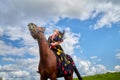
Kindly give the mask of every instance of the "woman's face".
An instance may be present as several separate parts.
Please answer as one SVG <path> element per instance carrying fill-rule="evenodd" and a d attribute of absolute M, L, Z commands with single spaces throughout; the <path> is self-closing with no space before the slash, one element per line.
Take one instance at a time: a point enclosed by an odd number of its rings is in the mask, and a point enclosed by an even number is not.
<path fill-rule="evenodd" d="M 53 34 L 53 36 L 58 36 L 58 32 L 55 31 Z"/>

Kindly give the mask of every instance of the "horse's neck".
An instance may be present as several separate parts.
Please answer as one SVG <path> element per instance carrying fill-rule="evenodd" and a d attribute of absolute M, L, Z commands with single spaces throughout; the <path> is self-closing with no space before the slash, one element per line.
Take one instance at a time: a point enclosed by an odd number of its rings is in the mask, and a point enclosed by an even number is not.
<path fill-rule="evenodd" d="M 40 33 L 39 36 L 38 43 L 39 47 L 39 51 L 41 59 L 44 58 L 46 58 L 48 53 L 49 52 L 47 52 L 49 48 L 48 43 L 44 35 L 44 33 Z"/>

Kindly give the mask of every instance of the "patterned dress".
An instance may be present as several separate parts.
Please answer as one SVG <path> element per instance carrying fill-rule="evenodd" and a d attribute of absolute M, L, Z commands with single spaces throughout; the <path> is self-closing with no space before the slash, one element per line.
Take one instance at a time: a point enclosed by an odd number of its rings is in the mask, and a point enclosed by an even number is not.
<path fill-rule="evenodd" d="M 61 45 L 54 46 L 50 45 L 49 45 L 51 49 L 55 54 L 57 58 L 57 67 L 59 71 L 58 76 L 59 77 L 66 75 L 71 75 L 73 71 L 73 67 L 74 63 L 71 57 L 70 56 L 65 54 L 61 46 Z M 56 42 L 63 42 L 63 39 L 61 35 L 56 36 L 52 41 L 52 37 L 51 35 L 48 39 L 49 44 Z"/>
<path fill-rule="evenodd" d="M 65 54 L 61 46 L 62 45 L 58 45 L 54 46 L 50 45 L 51 50 L 56 54 L 57 58 L 59 58 L 60 61 L 66 61 L 64 60 L 63 60 L 65 56 Z M 52 37 L 51 35 L 48 39 L 49 44 L 56 42 L 63 42 L 63 40 L 61 36 L 62 35 L 60 35 L 56 36 L 53 40 L 51 39 Z"/>

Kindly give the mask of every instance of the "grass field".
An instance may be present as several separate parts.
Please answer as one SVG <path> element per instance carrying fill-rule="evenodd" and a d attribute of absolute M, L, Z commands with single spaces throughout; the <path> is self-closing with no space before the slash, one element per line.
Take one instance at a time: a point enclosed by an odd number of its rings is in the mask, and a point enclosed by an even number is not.
<path fill-rule="evenodd" d="M 120 80 L 120 72 L 111 73 L 109 72 L 105 74 L 99 74 L 92 76 L 87 76 L 83 77 L 83 80 Z M 78 80 L 76 77 L 74 80 Z"/>

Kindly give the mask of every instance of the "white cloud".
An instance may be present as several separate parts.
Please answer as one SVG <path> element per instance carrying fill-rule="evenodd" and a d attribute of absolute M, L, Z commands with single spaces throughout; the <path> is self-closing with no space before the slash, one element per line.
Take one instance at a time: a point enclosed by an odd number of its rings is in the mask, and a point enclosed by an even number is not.
<path fill-rule="evenodd" d="M 58 1 L 54 0 L 44 0 L 46 1 L 41 0 L 37 0 L 31 1 L 33 0 L 29 0 L 19 1 L 14 0 L 10 1 L 2 1 L 0 2 L 1 6 L 0 17 L 1 24 L 13 24 L 24 23 L 28 23 L 30 21 L 36 22 L 38 24 L 42 24 L 40 25 L 47 23 L 52 20 L 56 22 L 60 20 L 59 16 L 60 17 L 63 18 L 67 17 L 71 19 L 76 19 L 85 20 L 97 17 L 100 13 L 103 13 L 100 19 L 97 20 L 97 23 L 93 24 L 92 27 L 94 30 L 99 29 L 107 25 L 109 28 L 114 23 L 116 23 L 120 21 L 120 9 L 119 4 L 120 4 L 118 0 L 117 1 L 109 0 L 83 0 L 85 1 L 81 0 L 62 0 Z"/>
<path fill-rule="evenodd" d="M 120 53 L 117 53 L 116 56 L 117 59 L 120 59 Z"/>
<path fill-rule="evenodd" d="M 116 49 L 116 53 L 117 52 L 115 56 L 117 58 L 115 59 L 120 59 L 120 49 L 118 49 L 120 48 Z"/>
<path fill-rule="evenodd" d="M 118 53 L 120 50 L 118 47 L 116 50 Z"/>
<path fill-rule="evenodd" d="M 83 75 L 90 75 L 99 74 L 107 72 L 107 70 L 105 66 L 101 64 L 94 64 L 88 60 L 81 59 L 75 56 L 73 58 L 75 63 L 76 63 L 77 66 L 78 64 L 78 68 L 79 72 Z"/>
<path fill-rule="evenodd" d="M 106 26 L 109 27 L 113 27 L 111 25 L 115 23 L 120 22 L 120 14 L 119 16 L 120 12 L 120 7 L 117 5 L 112 4 L 114 3 L 109 2 L 108 3 L 98 4 L 96 8 L 98 8 L 95 10 L 97 10 L 102 13 L 103 13 L 100 19 L 96 21 L 98 22 L 96 24 L 95 23 L 93 28 L 96 29 L 94 30 L 102 28 Z"/>
<path fill-rule="evenodd" d="M 0 36 L 4 35 L 3 34 L 3 30 L 0 26 Z"/>
<path fill-rule="evenodd" d="M 10 57 L 5 58 L 7 57 L 5 57 L 1 59 L 3 60 L 1 61 L 10 62 L 14 61 L 14 59 Z"/>
<path fill-rule="evenodd" d="M 120 70 L 120 65 L 116 65 L 114 68 L 115 71 L 119 72 Z"/>
<path fill-rule="evenodd" d="M 118 0 L 106 0 L 112 2 L 117 5 L 119 5 L 120 3 L 120 1 Z"/>
<path fill-rule="evenodd" d="M 33 55 L 33 56 L 39 56 L 38 52 L 39 53 L 39 49 L 38 49 L 37 43 L 35 43 L 35 44 L 33 43 L 31 44 L 32 46 L 29 46 L 30 44 L 27 45 L 27 44 L 24 44 L 24 43 L 20 45 L 26 45 L 27 46 L 21 47 L 19 48 L 19 47 L 16 47 L 11 45 L 7 45 L 4 41 L 0 40 L 0 44 L 2 45 L 0 47 L 1 50 L 0 50 L 0 55 L 2 55 L 2 56 L 6 56 L 6 55 L 15 55 L 15 56 L 21 56 L 21 57 L 24 56 L 26 53 L 29 53 L 30 55 Z M 27 42 L 30 43 L 30 42 Z M 34 40 L 33 41 L 34 41 Z M 34 44 L 34 45 L 33 45 Z"/>
<path fill-rule="evenodd" d="M 96 73 L 106 73 L 107 71 L 106 67 L 104 65 L 100 64 L 96 65 Z"/>
<path fill-rule="evenodd" d="M 28 48 L 28 53 L 32 55 L 39 56 L 39 47 L 37 46 L 33 46 Z M 36 42 L 36 44 L 37 44 L 37 43 Z"/>
<path fill-rule="evenodd" d="M 5 34 L 4 35 L 9 37 L 6 38 L 8 41 L 8 42 L 3 41 L 5 40 L 0 40 L 0 45 L 1 43 L 0 50 L 1 48 L 0 52 L 0 55 L 7 55 L 7 54 L 20 56 L 24 56 L 25 53 L 28 53 L 35 56 L 38 56 L 38 48 L 37 41 L 34 40 L 31 36 L 29 32 L 27 26 L 26 28 L 17 26 L 11 26 L 1 27 L 0 25 L 0 29 L 4 30 L 3 31 L 3 33 L 1 34 Z M 16 41 L 18 42 L 17 45 L 17 46 L 18 46 L 20 47 L 15 47 L 16 45 L 13 45 L 11 42 L 11 41 L 14 42 Z M 3 35 L 1 35 L 2 38 L 5 38 Z M 17 41 L 17 40 L 18 40 L 20 41 Z"/>
<path fill-rule="evenodd" d="M 21 28 L 23 27 L 6 27 L 6 30 L 4 27 L 3 30 L 8 31 L 3 33 L 7 35 L 5 36 L 10 36 L 7 39 L 14 42 L 15 41 L 21 39 L 18 43 L 21 45 L 24 45 L 21 47 L 15 47 L 15 45 L 9 44 L 5 44 L 7 43 L 3 40 L 0 40 L 0 45 L 1 43 L 0 50 L 1 48 L 0 55 L 4 57 L 1 59 L 3 63 L 4 62 L 9 62 L 12 64 L 6 64 L 2 66 L 0 66 L 0 72 L 3 72 L 1 73 L 0 73 L 3 77 L 7 78 L 11 78 L 11 79 L 15 78 L 19 78 L 22 77 L 22 79 L 25 75 L 30 80 L 31 79 L 30 75 L 34 75 L 38 77 L 37 78 L 39 77 L 36 72 L 37 70 L 39 58 L 39 53 L 38 55 L 39 51 L 37 50 L 39 50 L 37 45 L 37 41 L 36 41 L 33 39 L 28 31 L 27 32 L 23 29 Z M 64 44 L 62 45 L 66 53 L 71 54 L 73 54 L 75 48 L 79 48 L 77 44 L 78 44 L 80 36 L 80 34 L 74 33 L 70 31 L 70 28 L 67 28 L 65 29 L 66 31 Z M 34 55 L 35 57 L 33 59 L 29 58 L 24 59 L 24 55 L 27 53 L 31 54 L 29 55 Z M 22 56 L 21 59 L 17 58 L 7 57 L 7 55 Z M 52 28 L 50 27 L 49 26 L 47 30 L 49 30 Z M 46 31 L 50 33 L 52 31 Z M 48 35 L 47 33 L 46 36 Z M 34 79 L 35 80 L 35 76 Z M 17 75 L 14 75 L 15 74 Z"/>
<path fill-rule="evenodd" d="M 51 34 L 52 35 L 54 29 L 59 29 L 60 31 L 65 30 L 65 33 L 63 41 L 61 44 L 61 46 L 62 46 L 64 51 L 65 51 L 66 54 L 70 54 L 70 55 L 74 53 L 74 49 L 80 49 L 80 50 L 82 54 L 82 51 L 80 45 L 78 44 L 81 37 L 80 33 L 75 33 L 71 32 L 71 28 L 69 27 L 67 27 L 63 29 L 62 27 L 54 25 L 53 23 L 50 23 L 49 27 L 47 27 L 45 36 L 48 38 Z"/>
<path fill-rule="evenodd" d="M 11 75 L 13 75 L 13 77 L 24 77 L 29 75 L 29 73 L 25 71 L 17 71 L 15 72 L 11 72 Z"/>
<path fill-rule="evenodd" d="M 90 59 L 95 59 L 99 57 L 96 56 L 91 56 Z"/>
<path fill-rule="evenodd" d="M 15 59 L 14 62 L 15 63 L 17 64 L 9 64 L 1 66 L 0 67 L 0 77 L 4 77 L 4 78 L 12 80 L 17 80 L 15 79 L 22 80 L 20 79 L 25 80 L 27 79 L 28 80 L 29 79 L 30 80 L 34 80 L 32 79 L 36 80 L 39 79 L 39 74 L 37 72 L 38 63 L 39 59 L 37 58 L 30 58 L 26 59 Z"/>
<path fill-rule="evenodd" d="M 9 26 L 4 29 L 4 34 L 10 37 L 10 40 L 14 40 L 12 41 L 17 40 L 18 40 L 22 37 L 23 33 L 22 31 L 23 31 L 21 27 L 15 27 L 17 26 L 13 27 L 15 26 Z"/>
<path fill-rule="evenodd" d="M 10 64 L 6 65 L 0 66 L 0 72 L 11 72 L 18 71 L 19 70 L 18 65 L 13 64 Z"/>
<path fill-rule="evenodd" d="M 11 61 L 17 63 L 15 64 L 9 64 L 2 66 L 0 66 L 0 70 L 5 71 L 7 68 L 7 71 L 17 70 L 19 72 L 14 75 L 20 77 L 25 76 L 21 74 L 25 74 L 27 76 L 33 75 L 36 71 L 37 69 L 38 61 L 37 61 L 39 56 L 38 51 L 37 41 L 34 40 L 31 36 L 27 28 L 27 23 L 30 22 L 34 22 L 37 24 L 41 25 L 45 25 L 52 21 L 55 23 L 61 19 L 67 17 L 71 19 L 76 19 L 85 20 L 96 17 L 100 14 L 98 13 L 103 13 L 100 19 L 97 20 L 97 23 L 93 24 L 92 27 L 94 29 L 98 29 L 102 28 L 106 25 L 110 26 L 111 28 L 111 23 L 115 23 L 120 21 L 120 8 L 118 4 L 119 0 L 115 1 L 116 0 L 108 0 L 110 1 L 103 0 L 99 1 L 99 0 L 74 0 L 62 0 L 58 1 L 54 0 L 26 0 L 22 1 L 20 0 L 18 1 L 14 0 L 10 1 L 2 0 L 0 2 L 0 36 L 4 35 L 9 36 L 8 40 L 14 41 L 16 40 L 20 40 L 19 44 L 23 46 L 25 46 L 19 48 L 12 45 L 8 45 L 2 40 L 0 40 L 0 55 L 4 56 L 9 54 L 10 55 L 24 56 L 24 54 L 28 53 L 31 55 L 33 55 L 38 58 L 28 59 L 14 59 L 9 57 L 9 58 L 4 57 L 2 60 L 3 62 L 7 61 Z M 75 48 L 80 48 L 80 46 L 78 45 L 81 35 L 70 31 L 70 28 L 66 28 L 67 31 L 65 35 L 66 37 L 62 45 L 65 51 L 65 53 L 69 54 L 73 54 Z M 73 57 L 78 66 L 83 74 L 92 74 L 104 72 L 106 71 L 106 69 L 104 65 L 98 64 L 93 65 L 90 61 L 86 60 L 84 60 Z M 0 72 L 1 77 L 3 75 L 7 77 L 13 76 L 12 75 L 12 74 L 7 72 Z M 53 23 L 52 27 L 47 27 L 47 32 L 51 33 L 51 30 L 54 29 L 54 25 L 56 27 Z M 115 57 L 119 57 L 119 53 L 118 55 Z M 48 37 L 48 34 L 45 35 Z M 28 79 L 23 79 L 26 80 Z M 36 79 L 31 79 L 34 80 Z"/>
<path fill-rule="evenodd" d="M 94 62 L 96 65 L 96 61 L 101 61 L 103 59 L 101 59 L 97 56 L 91 56 L 90 59 L 94 61 Z"/>
<path fill-rule="evenodd" d="M 20 48 L 14 47 L 10 45 L 5 44 L 5 42 L 0 40 L 0 45 L 1 43 L 0 50 L 1 48 L 0 53 L 0 55 L 4 55 L 8 54 L 13 55 L 19 55 L 20 56 L 24 54 L 25 53 L 25 49 L 27 48 L 24 47 Z"/>
<path fill-rule="evenodd" d="M 13 41 L 22 39 L 23 40 L 23 44 L 21 41 L 21 45 L 25 44 L 23 45 L 29 45 L 29 46 L 34 44 L 35 42 L 35 41 L 31 36 L 28 29 L 27 25 L 25 26 L 8 26 L 0 27 L 3 29 L 4 35 L 8 36 L 10 41 L 11 39 Z"/>
<path fill-rule="evenodd" d="M 65 38 L 63 43 L 62 44 L 63 49 L 64 49 L 66 54 L 73 54 L 74 53 L 74 49 L 77 48 L 78 44 L 77 46 L 78 42 L 79 44 L 80 34 L 74 33 L 73 34 L 70 30 L 70 28 L 66 28 Z"/>

